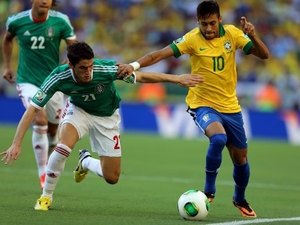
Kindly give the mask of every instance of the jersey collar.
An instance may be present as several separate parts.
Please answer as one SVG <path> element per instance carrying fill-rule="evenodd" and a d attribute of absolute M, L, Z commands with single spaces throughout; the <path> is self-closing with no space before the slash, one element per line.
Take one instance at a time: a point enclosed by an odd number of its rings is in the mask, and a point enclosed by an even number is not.
<path fill-rule="evenodd" d="M 46 18 L 46 19 L 41 21 L 37 20 L 34 19 L 32 15 L 32 9 L 30 9 L 29 12 L 30 19 L 35 23 L 38 23 L 47 21 L 49 17 L 49 10 Z"/>
<path fill-rule="evenodd" d="M 222 24 L 219 24 L 219 36 L 221 37 L 225 35 L 225 30 Z"/>

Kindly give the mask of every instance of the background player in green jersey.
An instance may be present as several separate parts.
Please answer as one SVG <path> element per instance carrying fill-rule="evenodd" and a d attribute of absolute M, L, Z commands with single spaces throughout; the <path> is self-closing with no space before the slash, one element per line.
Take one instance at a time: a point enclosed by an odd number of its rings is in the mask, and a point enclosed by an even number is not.
<path fill-rule="evenodd" d="M 32 0 L 32 9 L 23 11 L 9 17 L 6 24 L 6 30 L 3 41 L 3 50 L 4 68 L 3 77 L 10 83 L 15 83 L 15 77 L 11 65 L 11 58 L 13 46 L 13 39 L 17 38 L 19 49 L 19 59 L 16 80 L 18 93 L 26 109 L 31 99 L 49 73 L 59 64 L 60 46 L 61 40 L 65 40 L 68 45 L 74 42 L 76 38 L 71 24 L 67 16 L 59 12 L 49 9 L 56 4 L 56 0 Z M 48 155 L 48 149 L 52 149 L 57 144 L 57 128 L 64 105 L 63 97 L 62 93 L 57 93 L 49 102 L 45 108 L 37 113 L 33 123 L 32 140 L 33 148 L 37 164 L 41 187 L 43 187 L 45 176 L 45 171 Z"/>
<path fill-rule="evenodd" d="M 233 198 L 233 203 L 240 211 L 243 217 L 256 217 L 256 214 L 245 199 L 245 191 L 249 181 L 250 171 L 247 155 L 247 141 L 245 133 L 241 111 L 236 92 L 237 75 L 236 70 L 235 54 L 237 49 L 242 49 L 245 54 L 252 54 L 262 59 L 267 59 L 269 56 L 269 50 L 257 35 L 254 26 L 243 17 L 241 19 L 242 30 L 232 25 L 223 25 L 219 7 L 216 1 L 202 1 L 197 8 L 197 16 L 199 27 L 195 28 L 163 49 L 147 54 L 129 65 L 119 65 L 119 74 L 131 74 L 132 71 L 158 62 L 163 59 L 173 56 L 178 57 L 184 54 L 189 54 L 192 73 L 204 76 L 205 82 L 201 83 L 195 87 L 190 87 L 186 98 L 186 102 L 189 108 L 189 112 L 192 116 L 195 122 L 209 139 L 210 143 L 208 149 L 206 157 L 206 177 L 204 191 L 211 202 L 215 196 L 216 190 L 215 183 L 218 171 L 222 161 L 222 150 L 226 145 L 233 163 L 233 178 L 235 182 L 235 188 Z"/>
<path fill-rule="evenodd" d="M 17 159 L 21 151 L 21 143 L 28 128 L 34 117 L 53 96 L 59 90 L 70 97 L 61 123 L 59 143 L 54 149 L 49 158 L 47 168 L 45 184 L 42 195 L 37 201 L 35 207 L 36 210 L 48 210 L 53 200 L 53 193 L 61 173 L 64 169 L 65 163 L 77 141 L 86 134 L 90 135 L 91 149 L 99 155 L 99 159 L 92 158 L 89 152 L 85 150 L 80 151 L 78 167 L 75 170 L 75 182 L 81 182 L 85 177 L 89 170 L 105 179 L 107 183 L 113 184 L 117 183 L 120 175 L 121 159 L 120 124 L 119 106 L 120 98 L 113 82 L 118 79 L 117 74 L 118 68 L 114 61 L 108 60 L 95 59 L 93 51 L 87 43 L 78 42 L 68 47 L 68 54 L 69 64 L 62 65 L 56 68 L 45 80 L 34 96 L 30 105 L 27 109 L 19 123 L 12 145 L 5 151 L 1 153 L 3 162 L 7 164 Z M 127 82 L 135 83 L 135 80 L 139 82 L 171 82 L 187 87 L 194 86 L 203 80 L 202 76 L 185 74 L 178 76 L 174 75 L 157 73 L 135 72 Z"/>

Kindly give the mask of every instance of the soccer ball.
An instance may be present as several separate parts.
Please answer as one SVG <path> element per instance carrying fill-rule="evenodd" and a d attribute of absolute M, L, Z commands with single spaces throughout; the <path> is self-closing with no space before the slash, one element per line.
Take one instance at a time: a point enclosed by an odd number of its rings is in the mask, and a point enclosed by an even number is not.
<path fill-rule="evenodd" d="M 178 200 L 178 210 L 181 217 L 187 220 L 203 220 L 208 214 L 210 204 L 205 194 L 202 192 L 198 190 L 188 190 L 182 194 Z"/>

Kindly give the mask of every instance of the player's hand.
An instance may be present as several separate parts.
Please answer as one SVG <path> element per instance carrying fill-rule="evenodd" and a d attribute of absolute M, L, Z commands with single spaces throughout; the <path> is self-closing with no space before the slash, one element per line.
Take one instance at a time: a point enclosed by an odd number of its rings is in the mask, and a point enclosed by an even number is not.
<path fill-rule="evenodd" d="M 255 34 L 255 26 L 251 23 L 247 21 L 246 17 L 241 17 L 240 21 L 242 28 L 243 32 L 246 34 L 250 36 L 254 36 Z"/>
<path fill-rule="evenodd" d="M 181 74 L 183 75 L 179 75 L 179 82 L 178 82 L 181 86 L 188 87 L 194 87 L 198 84 L 204 82 L 204 79 L 201 75 L 197 74 Z"/>
<path fill-rule="evenodd" d="M 9 164 L 13 162 L 11 161 L 17 160 L 21 152 L 21 147 L 18 147 L 14 145 L 11 145 L 7 150 L 1 153 L 0 154 L 1 158 L 2 156 L 1 161 L 5 164 Z"/>
<path fill-rule="evenodd" d="M 127 76 L 132 74 L 134 70 L 133 66 L 132 66 L 128 64 L 117 64 L 118 68 L 117 75 L 118 78 L 122 79 Z"/>
<path fill-rule="evenodd" d="M 5 69 L 3 74 L 3 78 L 9 82 L 11 84 L 15 83 L 15 77 L 11 69 Z"/>

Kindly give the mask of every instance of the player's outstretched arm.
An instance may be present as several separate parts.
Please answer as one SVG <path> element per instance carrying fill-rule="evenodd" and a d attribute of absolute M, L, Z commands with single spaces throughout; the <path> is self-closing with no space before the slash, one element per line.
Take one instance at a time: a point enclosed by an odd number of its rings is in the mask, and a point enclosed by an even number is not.
<path fill-rule="evenodd" d="M 9 164 L 14 160 L 18 159 L 19 156 L 21 152 L 21 145 L 26 132 L 28 129 L 35 115 L 39 109 L 35 108 L 34 106 L 30 105 L 25 112 L 22 117 L 19 123 L 16 131 L 15 136 L 11 145 L 7 150 L 1 153 L 0 154 L 1 158 L 2 156 L 1 162 L 2 160 L 4 164 Z"/>
<path fill-rule="evenodd" d="M 193 87 L 200 83 L 204 81 L 204 77 L 198 74 L 187 74 L 177 75 L 161 73 L 147 72 L 135 71 L 136 77 L 136 81 L 142 83 L 151 83 L 166 82 L 175 83 L 185 87 Z"/>
<path fill-rule="evenodd" d="M 118 64 L 118 70 L 117 74 L 120 78 L 130 74 L 132 74 L 132 72 L 139 69 L 140 68 L 149 66 L 154 64 L 162 60 L 172 56 L 174 55 L 173 51 L 170 46 L 166 46 L 166 47 L 156 51 L 152 52 L 149 53 L 140 58 L 136 61 L 132 63 L 128 64 Z"/>

